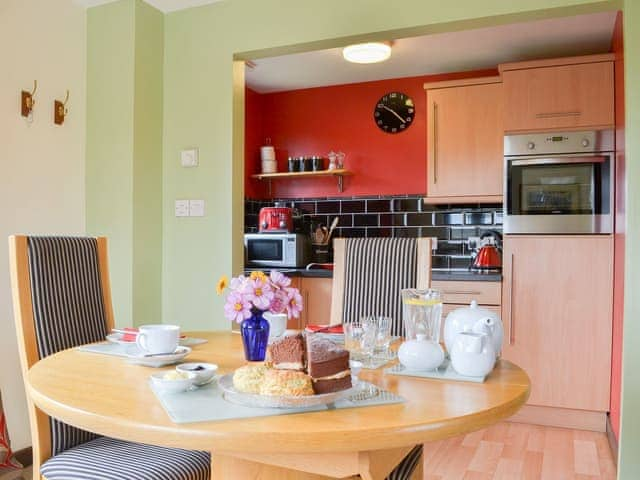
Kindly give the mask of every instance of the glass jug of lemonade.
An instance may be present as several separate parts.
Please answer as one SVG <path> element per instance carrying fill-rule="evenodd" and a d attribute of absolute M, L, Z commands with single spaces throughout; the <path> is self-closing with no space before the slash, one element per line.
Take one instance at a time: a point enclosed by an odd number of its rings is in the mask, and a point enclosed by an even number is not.
<path fill-rule="evenodd" d="M 437 344 L 440 340 L 442 309 L 443 306 L 441 292 L 434 289 L 404 289 L 401 291 L 402 301 L 402 315 L 404 330 L 405 340 L 412 340 L 417 338 L 417 335 L 425 335 L 427 339 Z"/>

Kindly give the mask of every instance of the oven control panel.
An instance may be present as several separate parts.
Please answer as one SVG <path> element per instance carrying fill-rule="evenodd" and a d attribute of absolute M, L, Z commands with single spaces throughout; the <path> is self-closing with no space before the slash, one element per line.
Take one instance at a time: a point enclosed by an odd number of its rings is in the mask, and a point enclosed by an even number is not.
<path fill-rule="evenodd" d="M 600 130 L 596 131 L 560 132 L 504 135 L 504 156 L 559 154 L 594 152 L 606 152 L 614 150 L 614 130 Z"/>

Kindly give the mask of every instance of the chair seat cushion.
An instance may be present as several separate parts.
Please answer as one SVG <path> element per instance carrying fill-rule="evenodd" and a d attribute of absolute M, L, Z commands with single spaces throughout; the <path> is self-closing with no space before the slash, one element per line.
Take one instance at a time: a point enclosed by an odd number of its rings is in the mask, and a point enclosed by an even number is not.
<path fill-rule="evenodd" d="M 177 449 L 161 447 L 124 441 L 106 437 L 100 437 L 65 451 L 47 460 L 41 467 L 41 474 L 48 480 L 210 480 L 210 454 L 206 452 Z"/>
<path fill-rule="evenodd" d="M 423 445 L 421 444 L 414 447 L 386 478 L 386 480 L 409 480 L 418 464 L 419 461 L 422 461 Z"/>

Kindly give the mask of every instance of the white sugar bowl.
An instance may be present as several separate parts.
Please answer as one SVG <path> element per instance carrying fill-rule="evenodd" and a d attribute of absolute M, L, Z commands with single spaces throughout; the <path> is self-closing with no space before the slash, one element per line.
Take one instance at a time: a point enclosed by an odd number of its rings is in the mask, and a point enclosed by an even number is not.
<path fill-rule="evenodd" d="M 398 353 L 398 358 L 401 364 L 408 370 L 425 371 L 433 370 L 441 365 L 444 360 L 444 353 L 440 344 L 428 340 L 426 335 L 418 334 L 416 339 L 403 342 L 399 348 Z"/>
<path fill-rule="evenodd" d="M 456 335 L 456 336 L 450 351 L 451 363 L 455 371 L 461 375 L 477 377 L 484 376 L 491 372 L 496 362 L 496 355 L 490 335 L 485 333 L 467 332 L 462 332 Z"/>
<path fill-rule="evenodd" d="M 462 332 L 467 332 L 484 333 L 490 336 L 496 356 L 499 356 L 502 346 L 503 338 L 504 334 L 502 322 L 497 314 L 487 309 L 478 306 L 477 302 L 473 300 L 469 307 L 460 308 L 450 312 L 445 321 L 444 334 L 444 340 L 447 351 L 451 353 L 456 336 Z"/>

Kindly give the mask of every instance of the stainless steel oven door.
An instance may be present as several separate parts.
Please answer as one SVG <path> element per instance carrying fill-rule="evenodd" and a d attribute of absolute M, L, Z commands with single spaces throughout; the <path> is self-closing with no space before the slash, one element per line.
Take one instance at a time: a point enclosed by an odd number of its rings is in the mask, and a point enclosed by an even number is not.
<path fill-rule="evenodd" d="M 566 233 L 570 234 L 609 233 L 613 232 L 613 154 L 599 154 L 590 155 L 579 154 L 535 157 L 506 157 L 504 233 Z"/>

